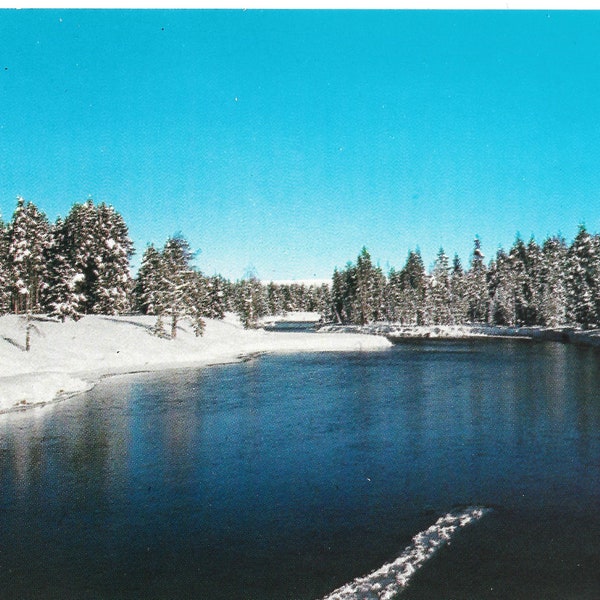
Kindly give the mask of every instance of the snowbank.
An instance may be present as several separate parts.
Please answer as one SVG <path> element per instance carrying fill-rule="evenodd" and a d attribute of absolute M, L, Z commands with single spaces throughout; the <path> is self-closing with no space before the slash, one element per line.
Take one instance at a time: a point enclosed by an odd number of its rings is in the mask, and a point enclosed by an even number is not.
<path fill-rule="evenodd" d="M 389 347 L 390 342 L 383 337 L 361 334 L 319 333 L 285 333 L 243 329 L 238 319 L 230 315 L 224 321 L 208 320 L 204 337 L 197 338 L 187 323 L 181 323 L 175 340 L 157 338 L 150 333 L 156 318 L 145 316 L 87 316 L 77 322 L 69 321 L 62 323 L 43 318 L 34 319 L 30 352 L 24 352 L 25 324 L 22 318 L 12 315 L 0 316 L 0 412 L 51 401 L 58 396 L 76 393 L 89 388 L 93 382 L 103 375 L 188 366 L 201 366 L 236 361 L 253 354 L 267 352 L 335 351 L 374 350 Z"/>
<path fill-rule="evenodd" d="M 315 322 L 319 322 L 321 319 L 321 314 L 317 312 L 303 311 L 293 311 L 280 315 L 264 317 L 260 320 L 260 324 L 266 324 L 282 322 L 306 323 Z"/>
<path fill-rule="evenodd" d="M 600 330 L 583 330 L 572 327 L 541 327 L 537 326 L 525 327 L 517 327 L 482 325 L 428 326 L 408 326 L 404 327 L 381 323 L 356 329 L 361 332 L 383 335 L 394 341 L 399 341 L 403 339 L 420 338 L 431 338 L 465 339 L 487 337 L 508 337 L 579 344 L 589 346 L 600 346 Z"/>

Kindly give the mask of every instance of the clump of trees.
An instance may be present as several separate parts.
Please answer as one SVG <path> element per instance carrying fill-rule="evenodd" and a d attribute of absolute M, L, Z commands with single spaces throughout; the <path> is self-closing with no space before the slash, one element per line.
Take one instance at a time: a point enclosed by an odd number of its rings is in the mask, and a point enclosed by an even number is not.
<path fill-rule="evenodd" d="M 75 204 L 65 219 L 58 219 L 54 224 L 31 202 L 18 197 L 16 208 L 10 222 L 6 225 L 0 221 L 0 313 L 12 312 L 26 317 L 26 349 L 29 349 L 32 314 L 45 312 L 64 321 L 67 317 L 76 319 L 88 313 L 118 314 L 129 309 L 131 281 L 128 262 L 134 251 L 124 219 L 112 207 L 105 204 L 95 205 L 91 200 L 83 204 Z"/>
<path fill-rule="evenodd" d="M 410 251 L 405 265 L 399 272 L 392 268 L 386 278 L 379 268 L 372 265 L 368 252 L 364 247 L 354 264 L 349 262 L 345 269 L 334 271 L 332 285 L 333 313 L 337 322 L 359 324 L 387 321 L 408 325 L 451 325 L 471 323 L 512 326 L 545 326 L 549 327 L 569 325 L 591 328 L 600 326 L 600 236 L 590 234 L 582 224 L 570 247 L 562 237 L 549 237 L 540 246 L 532 237 L 527 244 L 518 236 L 508 252 L 501 248 L 486 265 L 479 238 L 475 239 L 469 267 L 465 271 L 458 256 L 451 261 L 441 248 L 432 267 L 428 273 L 418 250 Z"/>
<path fill-rule="evenodd" d="M 410 251 L 402 270 L 391 269 L 386 275 L 363 247 L 355 262 L 334 270 L 331 285 L 262 283 L 253 273 L 234 283 L 218 275 L 206 276 L 193 265 L 194 253 L 182 235 L 171 236 L 160 249 L 151 244 L 145 250 L 137 277 L 130 275 L 130 261 L 134 251 L 124 219 L 111 205 L 89 201 L 73 205 L 67 216 L 53 223 L 32 203 L 19 198 L 11 220 L 5 224 L 0 218 L 0 315 L 8 312 L 25 316 L 26 346 L 29 350 L 33 314 L 44 313 L 61 320 L 78 319 L 87 314 L 124 314 L 132 311 L 157 316 L 154 334 L 175 339 L 180 321 L 188 319 L 197 335 L 202 335 L 207 318 L 222 318 L 227 311 L 236 311 L 245 327 L 256 327 L 262 317 L 296 311 L 313 311 L 334 322 L 362 325 L 382 321 L 411 325 L 481 324 L 600 327 L 600 235 L 589 233 L 583 225 L 570 245 L 560 236 L 549 237 L 540 245 L 532 238 L 526 243 L 518 236 L 509 251 L 500 248 L 487 264 L 479 241 L 476 237 L 468 268 L 464 269 L 458 256 L 451 260 L 441 248 L 431 268 L 427 272 L 419 250 Z"/>
<path fill-rule="evenodd" d="M 77 319 L 90 314 L 120 314 L 135 312 L 157 316 L 154 334 L 175 339 L 180 321 L 185 319 L 191 322 L 196 335 L 202 335 L 206 318 L 223 318 L 226 311 L 236 311 L 245 327 L 257 327 L 260 317 L 299 310 L 328 313 L 330 302 L 328 285 L 319 286 L 264 284 L 253 274 L 233 283 L 218 275 L 206 276 L 193 265 L 194 254 L 185 238 L 180 235 L 171 236 L 160 249 L 150 244 L 144 252 L 138 274 L 134 279 L 130 273 L 130 260 L 135 252 L 124 219 L 113 207 L 104 203 L 96 204 L 91 200 L 73 205 L 66 218 L 58 217 L 54 224 L 34 203 L 19 198 L 12 219 L 6 225 L 0 218 L 0 314 L 11 313 L 25 316 L 26 349 L 29 349 L 33 315 L 46 314 L 60 320 Z"/>

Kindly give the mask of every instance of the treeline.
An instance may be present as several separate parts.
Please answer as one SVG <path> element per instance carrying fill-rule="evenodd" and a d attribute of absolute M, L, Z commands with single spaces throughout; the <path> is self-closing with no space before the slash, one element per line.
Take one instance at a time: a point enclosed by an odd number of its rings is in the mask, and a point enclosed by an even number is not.
<path fill-rule="evenodd" d="M 0 222 L 0 313 L 32 314 L 45 313 L 62 320 L 90 314 L 119 314 L 135 312 L 157 316 L 155 334 L 175 338 L 180 319 L 190 319 L 197 335 L 203 334 L 205 318 L 222 318 L 227 311 L 236 312 L 246 327 L 254 327 L 261 317 L 295 311 L 318 311 L 327 320 L 345 324 L 363 324 L 385 321 L 408 325 L 437 325 L 475 323 L 552 326 L 575 325 L 587 328 L 600 326 L 600 237 L 581 226 L 570 246 L 562 237 L 548 237 L 540 246 L 533 238 L 526 243 L 519 236 L 508 251 L 500 249 L 487 264 L 478 238 L 475 243 L 468 267 L 464 269 L 457 255 L 451 261 L 441 248 L 431 269 L 427 272 L 419 251 L 411 251 L 403 268 L 385 273 L 373 263 L 365 247 L 354 262 L 334 271 L 331 284 L 318 285 L 262 283 L 253 275 L 234 283 L 220 276 L 206 276 L 192 265 L 194 256 L 187 241 L 181 236 L 170 237 L 162 247 L 148 246 L 144 252 L 138 274 L 133 279 L 129 269 L 134 250 L 124 218 L 111 206 L 90 201 L 73 205 L 67 216 L 52 223 L 34 204 L 19 198 L 10 223 Z"/>
<path fill-rule="evenodd" d="M 500 248 L 493 259 L 486 264 L 480 241 L 476 239 L 469 266 L 464 270 L 458 255 L 451 261 L 441 248 L 432 267 L 427 273 L 419 252 L 410 251 L 405 266 L 399 271 L 392 269 L 387 276 L 372 261 L 364 247 L 355 264 L 350 263 L 343 269 L 334 271 L 332 286 L 332 308 L 335 319 L 341 323 L 365 324 L 378 321 L 396 322 L 405 325 L 452 325 L 472 323 L 512 326 L 552 326 L 571 325 L 592 328 L 600 325 L 600 236 L 591 234 L 581 225 L 571 246 L 561 237 L 548 237 L 541 246 L 532 238 L 527 244 L 519 236 L 509 251 Z"/>
<path fill-rule="evenodd" d="M 246 327 L 255 326 L 260 317 L 299 310 L 316 311 L 325 314 L 329 311 L 330 299 L 328 286 L 306 286 L 301 284 L 279 285 L 272 283 L 266 286 L 251 276 L 234 283 L 219 276 L 205 276 L 192 264 L 194 255 L 184 237 L 176 235 L 168 239 L 161 249 L 149 244 L 144 253 L 138 275 L 133 279 L 130 273 L 130 263 L 134 250 L 124 218 L 112 207 L 103 203 L 97 205 L 91 200 L 73 206 L 67 216 L 51 224 L 47 217 L 34 203 L 18 198 L 12 220 L 5 224 L 0 218 L 0 314 L 12 313 L 25 315 L 44 314 L 63 320 L 71 318 L 76 320 L 87 314 L 119 314 L 135 312 L 157 316 L 155 332 L 159 336 L 176 337 L 178 323 L 183 319 L 191 320 L 197 336 L 203 333 L 206 318 L 222 318 L 227 311 L 237 312 Z"/>

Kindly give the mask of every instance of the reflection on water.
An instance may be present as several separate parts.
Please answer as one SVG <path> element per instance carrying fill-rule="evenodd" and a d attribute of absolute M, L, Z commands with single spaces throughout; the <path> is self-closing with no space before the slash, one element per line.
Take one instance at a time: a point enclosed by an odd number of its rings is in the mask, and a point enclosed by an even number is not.
<path fill-rule="evenodd" d="M 559 344 L 497 341 L 417 342 L 374 353 L 271 356 L 244 364 L 106 380 L 89 394 L 50 407 L 0 418 L 0 597 L 7 598 L 182 598 L 315 599 L 394 558 L 414 536 L 457 505 L 473 504 L 496 507 L 492 515 L 459 536 L 420 572 L 402 596 L 408 598 L 599 598 L 600 518 L 597 513 L 600 497 L 600 355 L 594 350 Z"/>

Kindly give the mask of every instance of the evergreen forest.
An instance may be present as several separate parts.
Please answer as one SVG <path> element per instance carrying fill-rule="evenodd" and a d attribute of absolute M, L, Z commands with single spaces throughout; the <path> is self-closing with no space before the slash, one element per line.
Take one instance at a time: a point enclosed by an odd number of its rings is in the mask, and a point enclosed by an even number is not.
<path fill-rule="evenodd" d="M 518 236 L 509 250 L 500 249 L 486 262 L 480 240 L 476 237 L 468 266 L 464 266 L 456 254 L 452 259 L 440 248 L 432 268 L 426 269 L 419 251 L 410 251 L 404 266 L 386 273 L 372 261 L 367 249 L 363 247 L 355 261 L 333 271 L 331 283 L 319 285 L 263 283 L 254 274 L 233 282 L 218 275 L 206 276 L 193 265 L 194 254 L 184 236 L 176 235 L 167 239 L 161 248 L 150 244 L 144 251 L 138 273 L 133 277 L 129 266 L 134 250 L 124 218 L 110 205 L 89 201 L 73 205 L 67 216 L 52 223 L 36 205 L 19 198 L 12 219 L 6 224 L 0 218 L 0 314 L 46 315 L 58 319 L 78 319 L 87 314 L 146 314 L 156 316 L 155 335 L 175 338 L 179 320 L 190 320 L 198 336 L 204 331 L 204 318 L 222 318 L 228 310 L 237 313 L 246 327 L 255 327 L 260 318 L 296 311 L 318 311 L 326 322 L 359 325 L 390 321 L 405 326 L 479 324 L 515 326 L 574 326 L 588 329 L 600 326 L 600 235 L 589 233 L 582 224 L 571 244 L 559 236 L 548 237 L 540 244 L 533 238 L 526 242 Z"/>

